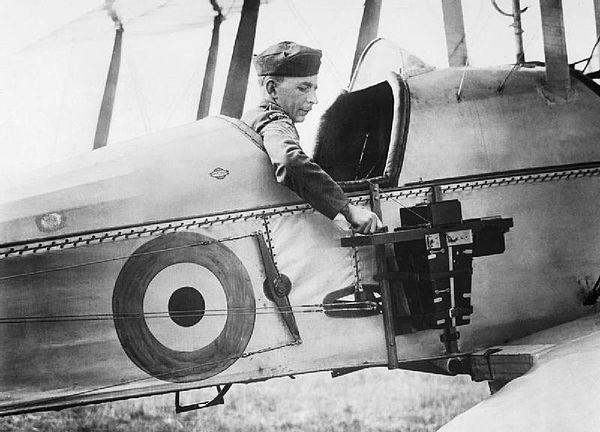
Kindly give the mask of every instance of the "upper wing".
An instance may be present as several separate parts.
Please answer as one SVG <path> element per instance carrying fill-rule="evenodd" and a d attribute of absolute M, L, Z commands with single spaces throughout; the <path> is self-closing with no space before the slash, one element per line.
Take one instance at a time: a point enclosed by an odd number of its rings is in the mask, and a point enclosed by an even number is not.
<path fill-rule="evenodd" d="M 528 373 L 510 382 L 492 396 L 456 418 L 440 429 L 441 432 L 464 431 L 586 431 L 597 430 L 600 426 L 600 412 L 597 408 L 597 403 L 600 398 L 600 315 L 594 315 L 532 335 L 505 348 L 509 351 L 516 346 L 525 347 L 535 347 L 536 354 L 529 357 L 533 360 L 533 366 Z"/>

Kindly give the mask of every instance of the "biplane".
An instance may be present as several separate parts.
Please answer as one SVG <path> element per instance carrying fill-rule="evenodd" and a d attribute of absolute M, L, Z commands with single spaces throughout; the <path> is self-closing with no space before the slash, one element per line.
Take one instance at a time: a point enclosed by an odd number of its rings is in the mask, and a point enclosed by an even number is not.
<path fill-rule="evenodd" d="M 488 415 L 505 394 L 528 391 L 527 380 L 547 363 L 598 348 L 597 302 L 600 286 L 591 284 L 599 267 L 600 233 L 596 202 L 600 199 L 600 123 L 600 87 L 592 78 L 567 64 L 560 1 L 540 0 L 546 55 L 545 62 L 527 62 L 520 56 L 514 66 L 468 67 L 459 1 L 444 1 L 450 68 L 436 69 L 382 38 L 363 43 L 349 87 L 322 116 L 313 157 L 346 191 L 354 204 L 369 206 L 380 214 L 388 230 L 369 236 L 357 235 L 317 213 L 273 178 L 268 157 L 260 148 L 260 136 L 232 115 L 220 115 L 137 138 L 123 146 L 101 146 L 92 152 L 48 167 L 3 191 L 0 209 L 0 416 L 47 410 L 173 392 L 179 412 L 200 407 L 180 404 L 181 391 L 216 386 L 217 396 L 204 405 L 219 404 L 232 384 L 328 370 L 335 376 L 370 367 L 400 368 L 448 375 L 467 374 L 477 381 L 489 381 L 495 395 L 486 402 Z M 458 428 L 474 427 L 466 413 Z M 371 13 L 376 1 L 365 2 L 365 18 Z M 516 21 L 520 10 L 517 0 L 513 14 Z M 367 29 L 359 37 L 373 40 Z"/>

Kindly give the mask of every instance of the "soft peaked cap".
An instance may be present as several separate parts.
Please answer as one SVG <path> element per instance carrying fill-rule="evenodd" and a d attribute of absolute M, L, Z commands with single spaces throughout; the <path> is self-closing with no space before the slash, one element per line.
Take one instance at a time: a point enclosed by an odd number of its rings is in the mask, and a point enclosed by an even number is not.
<path fill-rule="evenodd" d="M 253 60 L 258 76 L 264 76 L 269 75 L 278 76 L 301 77 L 314 75 L 318 74 L 321 62 L 322 51 L 318 50 L 289 41 L 285 41 L 271 46 L 261 53 L 254 56 Z"/>

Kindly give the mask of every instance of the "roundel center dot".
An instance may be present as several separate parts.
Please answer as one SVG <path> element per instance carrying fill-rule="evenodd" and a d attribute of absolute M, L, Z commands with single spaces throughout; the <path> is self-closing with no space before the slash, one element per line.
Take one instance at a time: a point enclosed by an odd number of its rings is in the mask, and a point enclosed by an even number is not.
<path fill-rule="evenodd" d="M 182 287 L 173 292 L 169 300 L 168 309 L 170 318 L 178 325 L 184 327 L 190 327 L 196 324 L 203 318 L 205 311 L 205 301 L 201 293 L 193 287 Z"/>

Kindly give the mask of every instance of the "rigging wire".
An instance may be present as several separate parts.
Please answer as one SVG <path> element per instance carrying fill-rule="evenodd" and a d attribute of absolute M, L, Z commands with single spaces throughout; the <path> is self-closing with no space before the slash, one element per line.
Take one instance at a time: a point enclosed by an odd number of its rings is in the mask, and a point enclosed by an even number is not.
<path fill-rule="evenodd" d="M 228 9 L 227 10 L 223 15 L 224 19 L 226 19 L 229 15 L 233 8 L 236 3 L 236 0 L 232 0 L 230 4 Z M 240 10 L 241 12 L 241 9 Z"/>
<path fill-rule="evenodd" d="M 497 91 L 499 93 L 503 92 L 507 82 L 514 72 L 522 66 L 522 64 L 518 62 L 516 62 L 508 73 L 503 80 L 502 83 L 498 86 Z"/>
<path fill-rule="evenodd" d="M 408 211 L 422 220 L 426 223 L 431 225 L 431 221 L 414 211 L 412 208 L 406 206 L 396 199 L 392 197 L 389 198 L 392 200 Z"/>
<path fill-rule="evenodd" d="M 484 30 L 488 28 L 490 24 L 489 22 L 491 17 L 489 13 L 484 19 L 482 16 L 484 12 L 483 9 L 483 3 L 480 3 L 478 12 L 477 16 L 475 20 L 476 24 L 476 28 L 472 30 L 473 38 L 469 38 L 470 43 L 475 46 L 479 45 L 479 42 L 485 40 L 481 36 Z M 466 37 L 466 31 L 465 33 L 465 39 Z"/>
<path fill-rule="evenodd" d="M 582 68 L 582 73 L 585 73 L 585 71 L 589 65 L 596 49 L 596 48 L 600 42 L 600 36 L 599 36 L 596 41 L 593 47 L 585 65 L 583 69 Z"/>
<path fill-rule="evenodd" d="M 462 98 L 462 91 L 465 78 L 467 70 L 469 66 L 469 60 L 467 56 L 460 81 L 459 86 L 459 87 L 456 94 L 456 100 L 460 102 Z"/>
<path fill-rule="evenodd" d="M 201 71 L 202 65 L 200 61 L 198 61 L 190 74 L 189 73 L 189 77 L 184 86 L 181 87 L 180 91 L 176 93 L 169 105 L 163 126 L 163 129 L 167 128 L 171 119 L 175 112 L 177 107 L 184 99 L 187 96 L 194 94 L 195 92 L 190 91 L 194 86 L 198 82 L 202 82 L 201 78 L 203 76 Z"/>
<path fill-rule="evenodd" d="M 57 110 L 57 117 L 53 145 L 54 148 L 58 148 L 58 145 L 61 126 L 63 122 L 63 116 L 65 108 L 66 103 L 67 83 L 69 80 L 69 74 L 65 74 L 62 81 L 61 90 L 61 95 L 58 109 Z M 66 66 L 69 73 L 72 68 L 73 58 L 72 54 L 73 48 L 73 44 L 69 44 L 69 59 Z"/>
<path fill-rule="evenodd" d="M 84 20 L 94 16 L 105 10 L 103 6 L 99 6 L 91 9 L 76 18 L 71 20 L 64 24 L 60 27 L 53 30 L 49 33 L 42 36 L 36 40 L 28 44 L 24 47 L 15 52 L 16 54 L 20 54 L 33 49 L 37 48 L 44 43 L 60 35 L 64 31 L 68 29 L 71 25 L 77 24 Z"/>
<path fill-rule="evenodd" d="M 148 104 L 140 85 L 140 77 L 135 56 L 130 48 L 127 52 L 130 56 L 131 59 L 129 63 L 131 67 L 130 75 L 133 82 L 133 86 L 140 115 L 142 120 L 144 132 L 149 134 L 152 130 L 152 121 L 151 121 L 148 109 Z M 136 15 L 129 18 L 126 18 L 124 22 L 122 20 L 122 26 L 128 25 L 134 21 L 139 21 L 140 19 L 151 15 L 157 11 L 167 6 L 169 3 L 173 3 L 173 0 L 164 0 L 163 2 Z M 116 13 L 114 7 L 111 3 L 111 9 Z M 106 4 L 109 4 L 110 0 L 106 0 Z M 177 101 L 176 99 L 173 103 L 174 106 Z M 172 114 L 170 114 L 167 120 L 168 121 Z M 115 0 L 111 0 L 113 4 Z"/>
<path fill-rule="evenodd" d="M 364 157 L 369 137 L 369 132 L 367 132 L 363 142 L 363 145 L 361 151 L 360 157 L 355 171 L 354 180 L 358 180 L 360 175 L 360 172 Z M 363 177 L 369 177 L 367 176 L 369 175 L 365 176 Z"/>
<path fill-rule="evenodd" d="M 138 20 L 147 16 L 151 15 L 157 11 L 158 10 L 163 8 L 167 6 L 167 4 L 172 3 L 175 1 L 173 0 L 164 0 L 162 3 L 148 9 L 142 12 L 137 15 L 127 18 L 126 19 L 126 23 L 128 24 L 132 22 L 134 20 Z M 115 1 L 116 0 L 112 0 L 114 4 Z M 108 2 L 110 0 L 107 0 L 107 4 Z"/>
<path fill-rule="evenodd" d="M 38 270 L 35 271 L 0 277 L 0 281 L 30 276 L 71 269 L 121 260 L 131 257 L 135 257 L 149 255 L 176 250 L 201 246 L 228 241 L 232 241 L 259 235 L 258 233 L 253 233 L 251 234 L 247 234 L 228 237 L 222 239 L 211 241 L 204 241 L 181 246 L 177 246 L 150 251 L 137 253 L 130 255 L 123 255 L 115 257 L 81 263 L 48 269 Z"/>
<path fill-rule="evenodd" d="M 471 43 L 476 46 L 479 41 L 483 39 L 479 37 L 487 26 L 490 19 L 488 14 L 484 21 L 482 18 L 483 10 L 480 4 L 476 20 L 477 26 L 472 32 L 474 36 L 472 39 Z M 462 92 L 466 79 L 466 75 L 467 71 L 471 65 L 470 62 L 470 50 L 467 49 L 467 55 L 461 76 L 458 89 L 456 93 L 456 99 L 459 103 L 462 99 Z M 460 41 L 456 45 L 452 51 L 451 56 L 453 56 L 459 47 L 463 43 L 467 44 L 467 35 L 466 30 Z"/>
<path fill-rule="evenodd" d="M 228 309 L 205 309 L 187 310 L 183 312 L 176 311 L 172 312 L 162 311 L 139 313 L 121 314 L 105 313 L 70 315 L 52 315 L 22 316 L 0 317 L 0 324 L 14 324 L 60 322 L 102 321 L 177 318 L 202 318 L 209 316 L 213 317 L 247 315 L 269 315 L 303 313 L 323 313 L 330 308 L 336 312 L 345 311 L 355 311 L 376 310 L 378 306 L 377 301 L 346 301 L 342 303 L 326 303 L 293 305 L 283 310 L 273 306 L 266 306 L 253 308 L 243 307 L 232 307 Z"/>
<path fill-rule="evenodd" d="M 151 121 L 148 113 L 147 106 L 143 93 L 140 86 L 140 82 L 138 70 L 136 61 L 135 56 L 132 50 L 128 50 L 129 54 L 131 68 L 130 72 L 137 103 L 139 111 L 142 121 L 145 133 L 147 134 L 151 132 Z"/>
<path fill-rule="evenodd" d="M 175 311 L 171 314 L 167 311 L 149 312 L 141 314 L 116 314 L 104 313 L 73 315 L 51 315 L 29 316 L 0 317 L 0 324 L 10 324 L 30 322 L 92 321 L 119 319 L 167 318 L 173 315 L 179 317 L 196 317 L 201 314 L 205 316 L 220 316 L 250 314 L 277 314 L 282 312 L 279 308 L 271 307 L 260 307 L 255 309 L 241 308 L 215 309 Z M 66 270 L 121 260 L 141 256 L 150 255 L 188 248 L 196 247 L 257 236 L 262 234 L 255 232 L 255 233 L 233 236 L 211 241 L 206 241 L 137 253 L 81 263 L 0 277 L 0 281 Z M 373 302 L 348 302 L 343 303 L 343 307 L 336 303 L 328 304 L 293 305 L 282 313 L 304 313 L 323 312 L 329 306 L 334 307 L 338 310 L 354 310 L 358 309 L 365 310 L 365 307 L 373 309 L 378 306 Z"/>
<path fill-rule="evenodd" d="M 295 17 L 297 22 L 304 28 L 305 32 L 311 39 L 315 45 L 319 45 L 319 42 L 314 38 L 316 33 L 312 28 L 301 15 L 296 8 L 293 2 L 286 2 L 289 9 Z M 335 79 L 339 87 L 342 88 L 344 87 L 344 81 L 340 72 L 336 65 L 328 55 L 325 51 L 322 54 L 323 59 L 329 64 L 333 73 Z"/>

